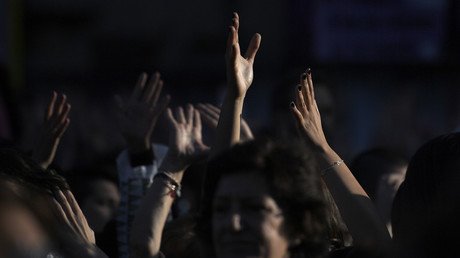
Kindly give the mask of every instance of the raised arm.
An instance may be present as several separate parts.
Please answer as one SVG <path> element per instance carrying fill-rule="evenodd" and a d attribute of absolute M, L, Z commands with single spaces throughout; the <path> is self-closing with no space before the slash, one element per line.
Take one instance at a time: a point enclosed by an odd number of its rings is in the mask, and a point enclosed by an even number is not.
<path fill-rule="evenodd" d="M 157 121 L 169 103 L 171 97 L 167 96 L 160 99 L 160 95 L 163 87 L 163 82 L 158 71 L 148 78 L 146 73 L 142 73 L 139 78 L 128 101 L 124 101 L 121 97 L 116 96 L 116 101 L 119 108 L 118 117 L 118 123 L 121 133 L 127 144 L 129 154 L 131 158 L 144 154 L 146 152 L 151 152 L 151 137 Z"/>
<path fill-rule="evenodd" d="M 199 112 L 191 106 L 187 106 L 186 116 L 182 108 L 178 108 L 174 118 L 171 110 L 167 108 L 167 115 L 170 126 L 170 131 L 169 150 L 160 168 L 159 173 L 154 179 L 152 184 L 142 202 L 142 204 L 137 212 L 133 223 L 130 242 L 131 246 L 131 257 L 158 257 L 160 248 L 162 232 L 169 212 L 173 202 L 179 191 L 174 189 L 180 186 L 184 171 L 195 161 L 204 155 L 210 149 L 202 143 L 201 128 L 201 121 Z"/>
<path fill-rule="evenodd" d="M 227 80 L 227 90 L 222 107 L 221 113 L 217 127 L 216 138 L 213 144 L 211 152 L 211 157 L 215 155 L 237 143 L 240 141 L 240 120 L 246 93 L 253 81 L 253 66 L 256 54 L 259 48 L 261 40 L 261 36 L 257 33 L 252 37 L 247 50 L 244 56 L 241 55 L 239 41 L 238 42 L 239 17 L 237 13 L 233 14 L 232 24 L 229 28 L 229 34 L 227 42 L 226 54 Z"/>
<path fill-rule="evenodd" d="M 354 240 L 354 244 L 357 246 L 386 248 L 390 241 L 390 237 L 373 204 L 363 189 L 351 173 L 347 166 L 339 156 L 330 146 L 327 141 L 322 128 L 320 113 L 315 98 L 311 72 L 308 68 L 307 72 L 301 75 L 300 83 L 297 90 L 295 102 L 291 102 L 291 110 L 297 122 L 301 134 L 309 148 L 313 150 L 322 169 L 321 173 L 324 181 L 327 185 Z"/>
<path fill-rule="evenodd" d="M 66 95 L 53 92 L 51 99 L 45 112 L 44 121 L 32 153 L 32 157 L 42 168 L 46 169 L 53 162 L 60 140 L 67 128 L 70 122 L 68 115 L 71 107 L 67 100 Z"/>

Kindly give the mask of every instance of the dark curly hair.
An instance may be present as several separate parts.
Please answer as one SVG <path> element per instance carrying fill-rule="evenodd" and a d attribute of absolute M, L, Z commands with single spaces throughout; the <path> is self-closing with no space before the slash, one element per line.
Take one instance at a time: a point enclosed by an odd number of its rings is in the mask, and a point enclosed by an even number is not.
<path fill-rule="evenodd" d="M 238 173 L 258 173 L 265 178 L 272 196 L 281 208 L 285 218 L 283 227 L 284 233 L 288 239 L 301 239 L 300 243 L 290 248 L 290 257 L 322 257 L 327 251 L 328 244 L 327 237 L 327 227 L 325 203 L 321 188 L 321 182 L 316 161 L 306 149 L 297 144 L 288 142 L 278 142 L 265 138 L 238 145 L 214 158 L 209 164 L 205 181 L 202 211 L 198 224 L 198 234 L 206 250 L 203 250 L 206 256 L 214 257 L 214 250 L 207 250 L 213 246 L 212 239 L 212 204 L 217 185 L 223 176 Z"/>
<path fill-rule="evenodd" d="M 44 169 L 27 155 L 15 149 L 4 148 L 0 150 L 0 175 L 4 180 L 8 180 L 16 183 L 21 186 L 32 189 L 38 192 L 45 192 L 51 194 L 58 189 L 63 190 L 68 190 L 69 187 L 65 179 L 54 171 L 48 169 Z"/>

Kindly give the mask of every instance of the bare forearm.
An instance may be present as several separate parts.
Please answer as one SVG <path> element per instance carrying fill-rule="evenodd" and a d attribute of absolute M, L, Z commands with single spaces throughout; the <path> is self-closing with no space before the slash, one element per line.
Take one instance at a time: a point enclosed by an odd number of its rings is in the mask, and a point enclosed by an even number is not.
<path fill-rule="evenodd" d="M 132 257 L 153 257 L 158 255 L 160 249 L 162 232 L 174 199 L 171 195 L 171 189 L 167 187 L 165 183 L 161 180 L 154 180 L 149 190 L 144 198 L 133 222 L 130 243 Z M 164 163 L 161 167 L 159 171 L 167 171 L 174 175 L 175 180 L 180 183 L 184 169 L 177 171 L 171 171 L 170 168 L 172 168 L 174 164 L 169 165 Z"/>
<path fill-rule="evenodd" d="M 390 237 L 387 230 L 371 200 L 348 168 L 345 163 L 331 167 L 325 172 L 323 179 L 327 185 L 353 238 L 356 245 L 373 246 L 377 245 L 382 246 L 388 245 L 390 241 Z M 335 162 L 342 159 L 330 148 L 326 148 L 318 154 L 318 159 L 322 168 L 328 168 Z"/>
<path fill-rule="evenodd" d="M 240 138 L 240 125 L 242 109 L 243 109 L 244 97 L 233 97 L 232 94 L 227 93 L 223 104 L 216 131 L 216 138 L 213 145 L 211 149 L 211 158 L 218 154 L 224 150 L 229 148 L 233 145 L 239 142 Z"/>

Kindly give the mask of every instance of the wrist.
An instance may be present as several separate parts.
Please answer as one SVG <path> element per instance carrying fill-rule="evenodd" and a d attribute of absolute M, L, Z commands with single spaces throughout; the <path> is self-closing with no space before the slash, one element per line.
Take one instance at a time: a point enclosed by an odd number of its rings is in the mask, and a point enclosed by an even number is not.
<path fill-rule="evenodd" d="M 326 147 L 320 147 L 321 150 L 317 152 L 317 157 L 321 168 L 324 169 L 334 164 L 334 162 L 343 161 L 340 157 L 333 149 L 328 146 L 324 146 Z"/>
<path fill-rule="evenodd" d="M 187 169 L 188 165 L 185 164 L 178 156 L 168 152 L 164 158 L 162 163 L 159 169 L 159 171 L 167 172 L 171 174 L 180 182 L 182 178 L 183 172 Z"/>

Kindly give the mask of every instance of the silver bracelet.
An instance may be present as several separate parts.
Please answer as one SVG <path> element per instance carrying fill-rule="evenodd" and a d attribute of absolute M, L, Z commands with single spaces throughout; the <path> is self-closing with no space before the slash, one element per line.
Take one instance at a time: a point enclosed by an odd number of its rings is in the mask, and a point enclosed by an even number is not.
<path fill-rule="evenodd" d="M 326 173 L 327 172 L 335 167 L 339 166 L 345 162 L 342 159 L 334 162 L 332 162 L 334 163 L 330 166 L 326 168 L 321 171 L 321 176 L 324 176 Z"/>
<path fill-rule="evenodd" d="M 168 187 L 171 191 L 167 194 L 174 198 L 178 197 L 177 198 L 181 196 L 181 184 L 170 175 L 171 174 L 165 171 L 160 171 L 162 172 L 158 172 L 154 177 L 154 179 L 164 179 L 162 180 L 166 187 Z"/>

